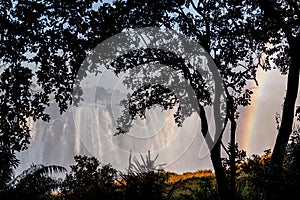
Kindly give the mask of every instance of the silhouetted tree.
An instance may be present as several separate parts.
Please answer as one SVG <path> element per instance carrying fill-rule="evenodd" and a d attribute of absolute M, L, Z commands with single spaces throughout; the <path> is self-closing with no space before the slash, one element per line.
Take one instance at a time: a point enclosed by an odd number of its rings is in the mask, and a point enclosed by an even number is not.
<path fill-rule="evenodd" d="M 109 164 L 104 165 L 100 166 L 100 162 L 94 157 L 90 157 L 78 155 L 74 157 L 76 163 L 77 164 L 70 166 L 71 170 L 69 174 L 68 172 L 65 179 L 62 184 L 61 191 L 62 189 L 62 195 L 67 199 L 99 199 L 100 197 L 106 199 L 117 199 L 117 195 L 116 188 L 114 185 L 117 177 L 117 171 Z"/>
<path fill-rule="evenodd" d="M 99 43 L 127 28 L 138 26 L 157 26 L 158 22 L 147 15 L 151 15 L 163 20 L 166 11 L 165 7 L 154 8 L 151 3 L 147 6 L 140 4 L 144 8 L 142 13 L 146 14 L 144 18 L 138 16 L 142 11 L 130 7 L 135 5 L 127 4 L 123 1 L 117 1 L 112 4 L 99 2 L 95 0 L 82 1 L 76 0 L 71 2 L 61 1 L 44 1 L 20 0 L 18 1 L 1 1 L 0 8 L 0 58 L 1 62 L 0 105 L 0 187 L 4 188 L 18 162 L 15 153 L 26 149 L 30 141 L 30 127 L 29 122 L 40 119 L 48 121 L 50 116 L 44 111 L 51 102 L 56 102 L 61 112 L 65 111 L 70 104 L 78 102 L 81 97 L 80 91 L 74 92 L 73 88 L 76 75 L 82 63 L 91 50 Z M 90 72 L 100 72 L 95 67 L 89 66 Z"/>
<path fill-rule="evenodd" d="M 49 105 L 50 101 L 56 101 L 59 105 L 61 111 L 64 111 L 71 100 L 70 96 L 72 89 L 72 73 L 69 68 L 76 66 L 75 55 L 84 54 L 82 46 L 85 40 L 79 36 L 80 32 L 85 32 L 85 28 L 88 22 L 80 16 L 89 16 L 92 9 L 92 1 L 87 1 L 83 2 L 79 1 L 69 2 L 53 1 L 49 2 L 41 1 L 1 1 L 0 8 L 0 39 L 1 43 L 0 50 L 1 69 L 0 96 L 0 188 L 1 190 L 9 180 L 13 170 L 18 164 L 18 160 L 14 154 L 26 149 L 30 141 L 30 122 L 38 119 L 49 120 L 49 115 L 45 112 L 45 108 Z"/>
<path fill-rule="evenodd" d="M 22 103 L 18 106 L 26 109 L 15 109 L 29 112 L 28 118 L 49 120 L 49 116 L 43 112 L 52 99 L 57 102 L 62 113 L 71 101 L 77 102 L 80 97 L 80 90 L 73 91 L 74 78 L 87 54 L 99 43 L 124 29 L 149 26 L 179 27 L 183 33 L 199 42 L 214 57 L 225 83 L 230 80 L 235 80 L 229 84 L 234 87 L 239 94 L 247 78 L 254 78 L 255 70 L 234 71 L 238 60 L 244 59 L 247 51 L 240 52 L 231 50 L 251 45 L 251 40 L 243 40 L 242 35 L 247 33 L 247 26 L 243 26 L 243 14 L 233 12 L 235 3 L 217 2 L 201 2 L 195 3 L 191 1 L 163 1 L 155 2 L 130 0 L 128 1 L 116 1 L 112 4 L 102 4 L 93 8 L 93 1 L 75 1 L 71 3 L 56 1 L 46 3 L 31 1 L 6 2 L 1 8 L 1 16 L 2 26 L 1 39 L 2 43 L 1 56 L 6 67 L 2 77 L 11 78 L 11 80 L 23 80 L 17 77 L 13 78 L 12 73 L 16 73 L 14 76 L 27 74 L 28 83 L 21 81 L 10 91 L 25 91 L 27 95 L 12 95 L 8 93 L 2 97 L 11 96 L 24 97 L 28 105 Z M 212 159 L 220 185 L 221 194 L 228 194 L 224 171 L 221 166 L 220 147 L 222 137 L 219 137 L 211 152 Z M 1 123 L 3 132 L 13 127 L 21 127 L 11 125 L 4 116 L 9 115 L 20 116 L 15 112 L 13 104 L 18 101 L 14 99 L 8 104 L 4 98 L 2 102 L 4 108 L 9 105 L 11 109 L 7 108 L 9 112 L 3 112 L 1 119 L 7 120 Z M 18 140 L 14 140 L 17 144 L 24 139 L 25 144 L 20 147 L 26 148 L 29 141 L 29 128 L 24 121 L 21 130 L 26 132 L 15 131 L 15 135 L 21 136 Z M 201 107 L 201 118 L 203 122 L 203 134 L 207 136 L 205 111 Z M 36 91 L 30 90 L 32 77 L 36 77 Z M 245 104 L 249 99 L 249 91 L 245 90 L 244 100 L 237 102 Z M 233 126 L 233 133 L 235 132 L 234 123 L 235 114 L 225 114 L 231 119 Z M 88 71 L 96 73 L 100 71 L 92 64 Z M 194 16 L 184 8 L 194 9 Z M 26 85 L 25 89 L 16 89 L 20 84 Z M 230 109 L 229 113 L 235 113 L 234 104 Z M 14 150 L 11 154 L 22 149 L 18 148 L 8 148 Z M 33 71 L 29 64 L 34 64 L 37 68 Z M 5 144 L 14 144 L 6 140 Z M 232 70 L 227 67 L 232 64 Z M 230 24 L 224 23 L 227 19 Z M 10 164 L 2 166 L 15 166 Z M 5 133 L 11 137 L 14 135 Z M 233 30 L 237 35 L 232 34 Z M 3 79 L 3 83 L 8 82 Z"/>
<path fill-rule="evenodd" d="M 223 127 L 218 127 L 216 131 L 216 138 L 206 139 L 216 142 L 211 149 L 211 158 L 217 176 L 218 188 L 223 199 L 233 197 L 235 189 L 235 139 L 237 112 L 238 106 L 248 106 L 251 96 L 251 91 L 245 87 L 247 80 L 255 80 L 257 63 L 253 63 L 253 52 L 265 51 L 267 55 L 266 63 L 257 64 L 268 64 L 268 58 L 272 58 L 274 63 L 280 66 L 283 73 L 289 71 L 287 92 L 283 112 L 281 127 L 278 134 L 272 158 L 272 166 L 281 166 L 285 149 L 291 130 L 298 87 L 299 59 L 296 55 L 299 51 L 299 2 L 290 0 L 283 1 L 263 0 L 250 1 L 246 0 L 238 1 L 175 1 L 169 0 L 157 1 L 139 0 L 118 1 L 96 4 L 97 0 L 81 1 L 22 1 L 1 1 L 0 10 L 0 57 L 1 61 L 0 106 L 0 187 L 4 189 L 12 174 L 12 170 L 19 164 L 14 152 L 25 150 L 30 140 L 29 121 L 40 119 L 49 120 L 49 115 L 44 111 L 51 101 L 55 101 L 63 113 L 71 103 L 78 103 L 81 98 L 81 90 L 72 87 L 85 77 L 86 73 L 78 73 L 85 59 L 99 43 L 112 36 L 125 30 L 141 27 L 165 27 L 179 31 L 203 46 L 217 66 L 214 76 L 220 72 L 225 93 L 224 98 L 226 110 L 214 110 L 219 117 L 223 117 Z M 197 109 L 202 122 L 202 136 L 207 136 L 207 121 L 204 106 L 211 103 L 207 95 L 207 89 L 203 83 L 208 81 L 198 74 L 188 73 L 190 65 L 184 65 L 183 60 L 169 52 L 158 52 L 154 53 L 146 49 L 141 49 L 117 58 L 125 60 L 116 63 L 125 64 L 128 69 L 135 65 L 134 61 L 130 56 L 138 55 L 139 63 L 150 62 L 141 59 L 146 55 L 159 56 L 153 60 L 150 56 L 150 61 L 159 61 L 163 64 L 175 68 L 183 73 L 185 78 L 189 80 L 194 90 L 197 101 L 201 101 L 204 105 L 199 104 Z M 231 144 L 230 153 L 232 173 L 231 185 L 227 182 L 221 160 L 221 141 L 228 119 L 231 124 Z M 143 86 L 135 85 L 137 91 L 133 96 L 138 97 L 139 89 L 147 89 L 155 91 L 164 98 L 157 98 L 153 100 L 150 106 L 154 103 L 162 105 L 166 109 L 172 108 L 177 103 L 173 93 L 169 89 L 154 85 Z M 194 108 L 186 107 L 185 116 L 178 112 L 175 119 L 178 124 L 182 123 L 186 117 L 190 116 Z M 97 63 L 91 62 L 86 70 L 92 73 L 100 73 Z M 218 101 L 223 96 L 216 91 Z M 117 44 L 111 44 L 112 48 L 119 48 Z M 192 81 L 201 81 L 196 84 Z M 271 45 L 266 47 L 268 41 Z"/>
<path fill-rule="evenodd" d="M 61 183 L 58 178 L 55 178 L 50 175 L 55 174 L 60 174 L 66 172 L 66 169 L 63 167 L 55 165 L 47 165 L 49 166 L 41 165 L 37 165 L 33 164 L 26 170 L 25 170 L 19 175 L 12 180 L 5 190 L 0 192 L 1 199 L 13 199 L 17 200 L 22 199 L 29 199 L 33 200 L 50 198 L 51 193 L 59 189 Z"/>
<path fill-rule="evenodd" d="M 262 66 L 266 69 L 270 69 L 272 63 L 276 65 L 280 68 L 281 72 L 286 73 L 289 69 L 287 92 L 283 112 L 283 119 L 279 130 L 278 135 L 272 156 L 272 169 L 282 166 L 285 148 L 287 144 L 290 133 L 291 134 L 295 103 L 298 87 L 299 59 L 296 54 L 299 50 L 299 1 L 273 1 L 268 1 L 197 1 L 187 1 L 172 10 L 175 23 L 175 28 L 179 27 L 180 31 L 194 39 L 201 44 L 210 54 L 217 65 L 224 81 L 224 86 L 226 94 L 227 106 L 226 117 L 231 121 L 231 147 L 230 151 L 232 174 L 231 185 L 232 193 L 234 193 L 235 155 L 235 149 L 234 145 L 236 125 L 237 106 L 242 105 L 248 105 L 251 93 L 251 90 L 243 90 L 246 80 L 255 80 L 256 66 Z M 228 193 L 226 187 L 226 182 L 220 164 L 219 154 L 221 145 L 217 144 L 212 151 L 212 159 L 217 176 L 218 182 L 223 185 L 220 189 L 222 194 Z M 266 59 L 258 59 L 255 64 L 252 55 L 249 51 L 262 55 L 266 54 Z M 189 11 L 193 8 L 193 12 Z M 276 172 L 273 174 L 281 174 Z"/>
<path fill-rule="evenodd" d="M 174 21 L 174 26 L 165 23 L 166 27 L 177 29 L 198 43 L 202 45 L 212 58 L 209 62 L 215 62 L 218 68 L 214 73 L 221 73 L 222 80 L 215 80 L 222 82 L 225 90 L 224 96 L 226 105 L 226 110 L 220 111 L 215 111 L 217 118 L 223 115 L 223 127 L 217 127 L 215 138 L 208 139 L 207 143 L 211 152 L 211 157 L 216 173 L 220 191 L 222 198 L 229 198 L 234 195 L 235 179 L 235 144 L 236 120 L 238 116 L 237 107 L 249 105 L 252 92 L 245 87 L 247 80 L 255 80 L 257 66 L 254 61 L 255 54 L 253 53 L 256 49 L 254 39 L 250 32 L 255 31 L 256 27 L 249 24 L 252 16 L 246 20 L 247 13 L 253 12 L 257 8 L 251 7 L 244 7 L 246 2 L 204 1 L 192 2 L 194 1 L 186 1 L 185 4 L 181 4 L 172 10 L 173 14 L 169 21 Z M 192 66 L 183 66 L 180 59 L 170 54 L 162 52 L 152 53 L 150 49 L 133 52 L 125 56 L 118 58 L 119 65 L 125 69 L 131 69 L 138 65 L 153 62 L 157 62 L 169 66 L 174 69 L 178 70 L 178 74 L 183 73 L 185 77 L 190 83 L 197 82 L 196 79 L 203 81 L 199 75 L 189 74 L 188 68 Z M 160 105 L 164 108 L 173 108 L 176 102 L 174 96 L 171 91 L 165 88 L 160 88 L 156 85 L 149 85 L 144 87 L 138 88 L 129 101 L 133 104 L 138 103 L 131 108 L 130 114 L 134 120 L 134 113 L 142 117 L 146 109 L 156 103 Z M 221 163 L 221 148 L 222 138 L 228 119 L 231 123 L 231 148 L 228 152 L 231 159 L 232 176 L 231 183 L 231 192 L 225 176 L 225 173 Z M 207 138 L 207 114 L 201 105 L 199 105 L 199 113 L 202 123 L 202 135 Z M 197 100 L 206 101 L 201 84 L 192 86 Z M 154 92 L 158 97 L 151 100 L 152 102 L 138 104 L 141 99 L 152 94 L 145 92 L 147 90 L 157 90 Z M 190 111 L 181 115 L 177 114 L 175 119 L 178 124 L 182 123 L 186 117 L 190 115 Z M 139 87 L 139 83 L 134 86 L 133 75 L 126 83 L 132 88 Z M 236 7 L 243 8 L 242 12 L 235 12 Z M 141 58 L 144 54 L 151 61 L 146 61 Z M 210 141 L 217 142 L 212 146 L 210 146 Z M 161 99 L 169 97 L 169 102 Z M 220 94 L 216 94 L 216 99 L 220 98 Z M 119 67 L 116 72 L 123 71 Z M 130 59 L 130 56 L 137 59 Z M 168 56 L 173 59 L 167 59 Z M 213 78 L 217 79 L 215 75 Z"/>
<path fill-rule="evenodd" d="M 269 44 L 264 46 L 264 50 L 267 55 L 265 69 L 269 69 L 272 67 L 278 67 L 283 74 L 288 74 L 287 79 L 287 83 L 286 94 L 283 105 L 282 116 L 281 122 L 276 139 L 272 154 L 270 176 L 277 176 L 272 179 L 279 179 L 282 171 L 285 152 L 288 142 L 290 134 L 291 136 L 295 110 L 295 103 L 297 96 L 299 85 L 299 72 L 300 62 L 298 54 L 300 50 L 300 34 L 299 30 L 300 22 L 300 2 L 291 0 L 276 1 L 272 0 L 263 1 L 264 0 L 253 1 L 259 4 L 259 12 L 256 13 L 260 29 L 264 32 L 265 43 Z M 274 184 L 274 190 L 269 192 L 270 198 L 276 198 L 276 187 Z"/>

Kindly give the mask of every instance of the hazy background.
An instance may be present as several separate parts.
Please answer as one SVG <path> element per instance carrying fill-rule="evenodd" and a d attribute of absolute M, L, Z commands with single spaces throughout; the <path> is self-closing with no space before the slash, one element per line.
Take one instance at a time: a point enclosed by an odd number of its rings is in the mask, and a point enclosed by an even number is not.
<path fill-rule="evenodd" d="M 146 121 L 138 120 L 134 122 L 134 126 L 130 133 L 125 135 L 113 136 L 114 132 L 114 123 L 121 111 L 117 104 L 112 104 L 112 100 L 119 100 L 119 91 L 123 87 L 120 80 L 108 78 L 112 75 L 103 74 L 98 80 L 97 85 L 107 87 L 112 96 L 108 96 L 108 102 L 95 107 L 93 103 L 95 91 L 90 90 L 86 90 L 91 101 L 74 111 L 72 109 L 60 116 L 55 109 L 50 111 L 54 113 L 54 116 L 50 123 L 41 122 L 37 125 L 33 125 L 33 133 L 32 142 L 27 150 L 18 155 L 21 160 L 20 167 L 16 170 L 19 172 L 29 167 L 31 163 L 54 164 L 62 165 L 67 167 L 75 162 L 73 160 L 73 155 L 78 154 L 85 154 L 96 157 L 103 163 L 110 163 L 116 168 L 123 171 L 128 165 L 128 161 L 130 150 L 134 156 L 139 156 L 140 153 L 144 154 L 151 150 L 152 158 L 159 154 L 156 164 L 166 164 L 165 168 L 167 170 L 179 173 L 190 171 L 195 171 L 201 169 L 212 169 L 209 152 L 200 132 L 200 121 L 197 115 L 192 116 L 186 120 L 182 128 L 178 128 L 174 122 L 171 111 L 161 112 L 160 109 L 148 112 L 148 117 Z M 286 76 L 280 75 L 278 70 L 266 72 L 260 70 L 258 73 L 259 85 L 255 87 L 251 105 L 240 109 L 240 117 L 238 120 L 237 135 L 237 139 L 240 149 L 246 150 L 248 155 L 255 154 L 262 154 L 264 150 L 273 148 L 277 133 L 275 119 L 276 112 L 281 114 L 286 84 Z M 224 134 L 223 144 L 228 145 L 229 129 Z M 249 87 L 253 87 L 253 83 L 249 83 Z M 88 81 L 84 84 L 89 85 Z"/>

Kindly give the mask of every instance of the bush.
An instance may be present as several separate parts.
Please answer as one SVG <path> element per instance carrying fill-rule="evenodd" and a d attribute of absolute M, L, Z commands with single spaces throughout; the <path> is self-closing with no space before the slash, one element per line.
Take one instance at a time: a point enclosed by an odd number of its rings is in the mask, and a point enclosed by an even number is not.
<path fill-rule="evenodd" d="M 100 166 L 100 162 L 94 157 L 90 157 L 78 155 L 74 157 L 76 164 L 71 167 L 71 172 L 67 174 L 65 179 L 62 185 L 62 195 L 65 199 L 80 200 L 106 199 L 116 199 L 116 195 L 117 195 L 115 183 L 117 172 L 110 164 Z"/>

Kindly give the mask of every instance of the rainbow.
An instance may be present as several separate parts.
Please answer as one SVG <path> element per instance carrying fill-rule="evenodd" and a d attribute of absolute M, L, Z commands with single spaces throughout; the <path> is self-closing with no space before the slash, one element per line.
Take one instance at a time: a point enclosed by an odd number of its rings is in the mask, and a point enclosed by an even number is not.
<path fill-rule="evenodd" d="M 266 74 L 263 70 L 263 69 L 259 68 L 257 72 L 257 74 L 258 86 L 254 86 L 253 93 L 251 97 L 251 105 L 247 106 L 244 110 L 246 112 L 243 112 L 240 116 L 240 117 L 242 121 L 241 125 L 242 125 L 241 129 L 237 133 L 237 134 L 241 134 L 241 139 L 239 143 L 239 147 L 247 152 L 247 154 L 251 153 L 253 149 L 251 149 L 252 146 L 255 139 L 253 136 L 257 130 L 256 130 L 259 117 L 258 115 L 257 117 L 257 112 L 260 108 L 261 104 L 260 103 L 260 99 L 263 98 L 262 96 L 264 88 L 263 87 L 266 80 Z"/>

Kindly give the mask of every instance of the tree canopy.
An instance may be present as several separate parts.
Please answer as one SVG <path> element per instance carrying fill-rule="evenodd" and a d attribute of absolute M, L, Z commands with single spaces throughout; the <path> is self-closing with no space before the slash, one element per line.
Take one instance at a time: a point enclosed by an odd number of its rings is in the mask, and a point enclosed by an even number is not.
<path fill-rule="evenodd" d="M 30 1 L 1 1 L 0 10 L 0 57 L 1 61 L 0 106 L 0 188 L 5 187 L 18 163 L 15 153 L 26 149 L 30 141 L 30 121 L 43 120 L 48 121 L 50 117 L 46 110 L 51 102 L 56 102 L 62 114 L 71 105 L 80 102 L 82 91 L 78 88 L 73 88 L 89 73 L 102 73 L 97 66 L 102 63 L 117 74 L 123 71 L 132 70 L 132 76 L 128 76 L 123 83 L 134 91 L 123 104 L 127 106 L 118 122 L 122 125 L 118 131 L 122 133 L 129 131 L 130 123 L 137 116 L 144 117 L 146 110 L 154 105 L 159 105 L 164 109 L 174 108 L 179 102 L 178 110 L 174 115 L 175 122 L 179 125 L 196 110 L 201 118 L 202 133 L 210 149 L 212 162 L 216 172 L 221 198 L 227 199 L 234 194 L 235 176 L 235 136 L 239 107 L 250 105 L 252 90 L 246 86 L 248 81 L 256 81 L 256 69 L 261 66 L 266 70 L 277 66 L 283 74 L 288 74 L 287 90 L 283 108 L 282 118 L 271 161 L 273 167 L 283 167 L 285 150 L 292 130 L 299 81 L 300 23 L 300 2 L 292 0 L 257 0 L 225 1 L 221 0 L 211 1 L 176 1 L 168 0 L 158 1 L 138 0 L 116 1 L 105 3 L 94 0 L 82 1 Z M 182 43 L 175 44 L 179 39 L 175 37 L 163 37 L 155 42 L 167 44 L 166 49 L 157 49 L 154 42 L 150 48 L 140 48 L 139 43 L 144 42 L 140 36 L 128 35 L 132 40 L 123 46 L 111 39 L 110 47 L 116 52 L 128 47 L 135 42 L 136 48 L 122 54 L 112 56 L 116 60 L 105 59 L 107 55 L 102 55 L 94 60 L 85 60 L 88 56 L 95 53 L 96 46 L 119 33 L 129 33 L 131 29 L 153 27 L 179 32 L 203 47 L 209 65 L 213 63 L 217 67 L 209 69 L 215 82 L 221 84 L 222 91 L 214 90 L 215 100 L 210 97 L 211 84 L 209 79 L 190 62 L 186 62 L 189 56 L 183 57 L 182 51 L 187 51 Z M 221 160 L 222 137 L 229 120 L 231 137 L 228 154 L 231 159 L 232 176 L 231 187 L 227 182 Z M 217 125 L 215 138 L 208 138 L 207 114 L 204 108 L 219 100 L 218 108 L 214 108 Z M 170 67 L 172 71 L 165 71 L 159 68 L 147 68 L 142 71 L 137 66 L 157 63 Z M 189 91 L 181 85 L 188 83 Z M 148 81 L 148 84 L 140 85 L 141 81 Z M 89 64 L 83 71 L 82 64 Z M 162 32 L 158 32 L 162 36 L 167 36 Z M 195 102 L 190 102 L 193 95 Z M 145 76 L 135 76 L 140 73 Z M 264 60 L 262 55 L 267 55 Z"/>

